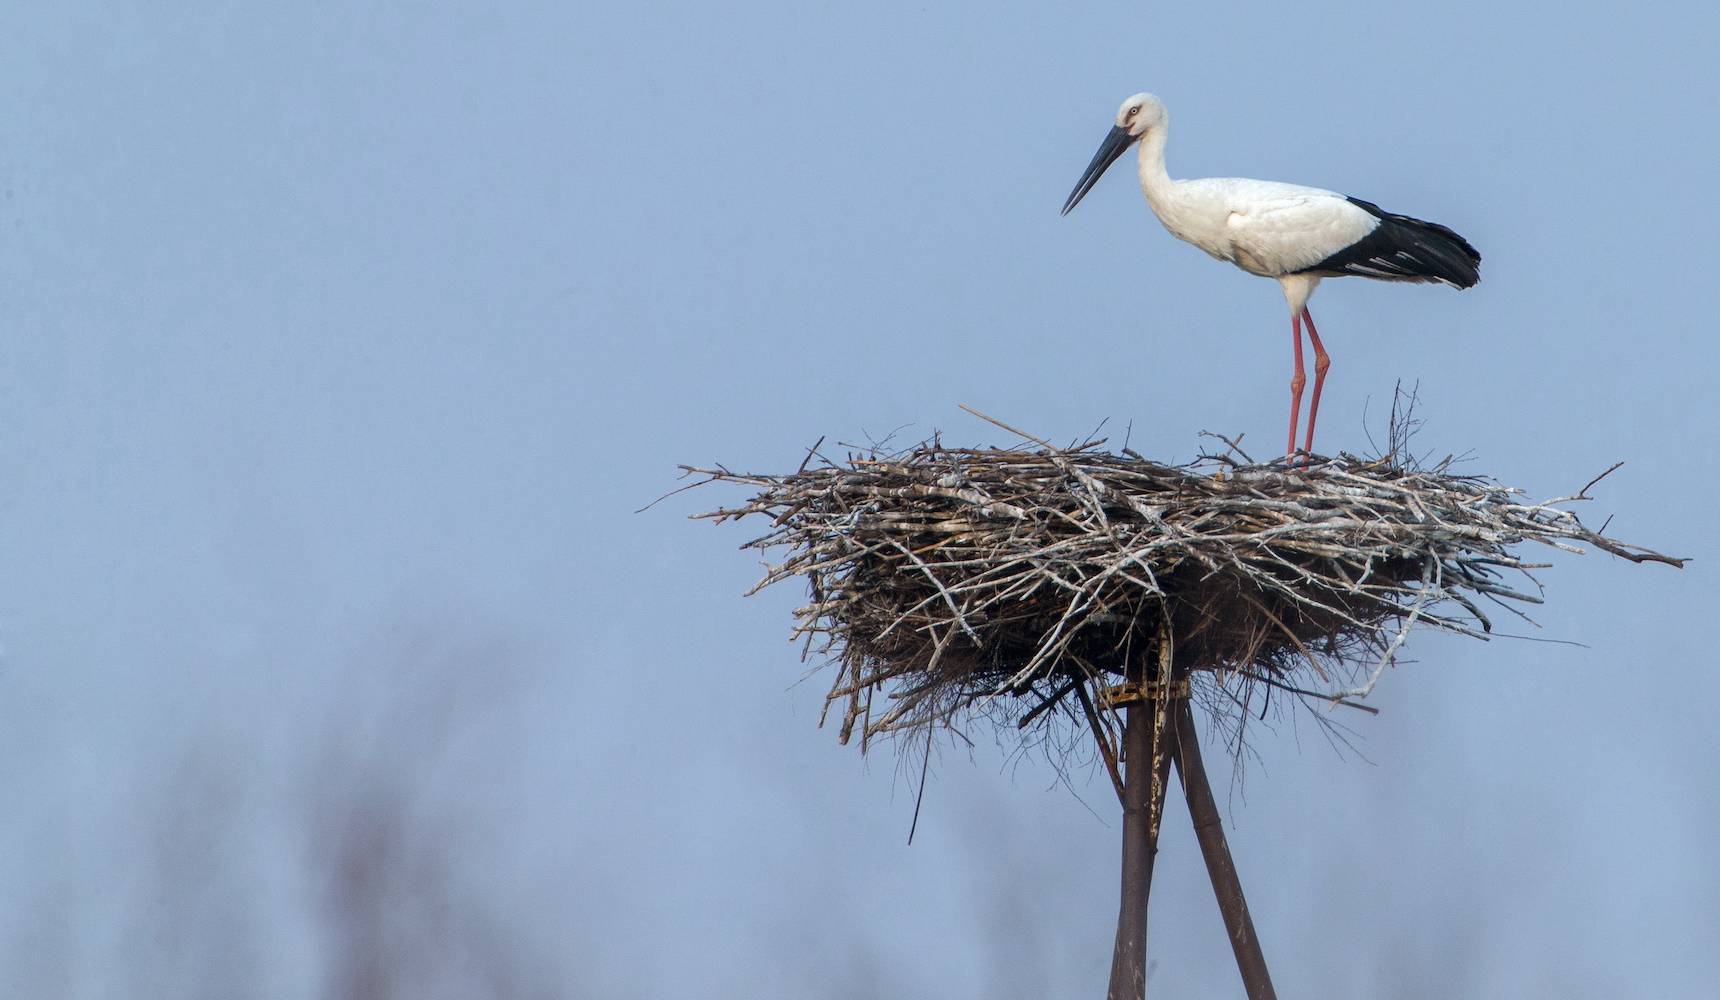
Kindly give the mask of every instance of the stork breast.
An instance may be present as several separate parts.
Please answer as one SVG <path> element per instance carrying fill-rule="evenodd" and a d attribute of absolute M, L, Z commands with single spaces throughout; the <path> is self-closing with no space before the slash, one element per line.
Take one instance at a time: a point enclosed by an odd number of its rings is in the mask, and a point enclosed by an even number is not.
<path fill-rule="evenodd" d="M 1279 271 L 1248 246 L 1241 242 L 1233 239 L 1230 243 L 1229 259 L 1238 267 L 1249 273 L 1261 276 L 1275 276 Z"/>

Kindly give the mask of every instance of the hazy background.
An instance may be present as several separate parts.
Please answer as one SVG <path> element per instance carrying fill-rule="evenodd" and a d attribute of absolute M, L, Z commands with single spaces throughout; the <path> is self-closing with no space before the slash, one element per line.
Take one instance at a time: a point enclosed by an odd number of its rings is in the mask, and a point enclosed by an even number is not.
<path fill-rule="evenodd" d="M 1256 734 L 1261 757 L 1229 798 L 1232 844 L 1283 997 L 1707 997 L 1720 977 L 1712 617 L 1716 464 L 1714 252 L 1720 16 L 1711 6 L 1506 3 L 1421 5 L 584 4 L 159 5 L 15 5 L 0 17 L 0 836 L 0 995 L 26 997 L 1099 997 L 1115 918 L 1117 811 L 1103 778 L 1060 788 L 1050 768 L 985 746 L 938 757 L 915 845 L 904 846 L 914 795 L 887 748 L 866 762 L 814 726 L 822 694 L 785 641 L 795 586 L 742 600 L 759 566 L 735 547 L 754 533 L 683 519 L 734 495 L 693 493 L 638 515 L 684 460 L 783 470 L 816 439 L 902 433 L 1001 443 L 958 402 L 1065 441 L 1106 420 L 1144 453 L 1185 460 L 1203 429 L 1242 434 L 1269 455 L 1283 431 L 1289 346 L 1280 292 L 1169 239 L 1119 168 L 1066 220 L 1056 213 L 1125 95 L 1151 88 L 1173 109 L 1173 175 L 1238 174 L 1322 184 L 1456 227 L 1485 253 L 1484 282 L 1471 293 L 1330 281 L 1313 303 L 1335 364 L 1322 410 L 1321 446 L 1363 449 L 1396 380 L 1420 380 L 1427 449 L 1473 452 L 1471 468 L 1553 496 L 1626 458 L 1590 510 L 1623 537 L 1699 558 L 1683 573 L 1595 556 L 1558 559 L 1540 635 L 1586 645 L 1417 639 L 1357 726 L 1365 758 L 1334 753 L 1304 722 Z M 1155 997 L 1241 995 L 1185 816 L 1166 823 L 1152 917 Z"/>

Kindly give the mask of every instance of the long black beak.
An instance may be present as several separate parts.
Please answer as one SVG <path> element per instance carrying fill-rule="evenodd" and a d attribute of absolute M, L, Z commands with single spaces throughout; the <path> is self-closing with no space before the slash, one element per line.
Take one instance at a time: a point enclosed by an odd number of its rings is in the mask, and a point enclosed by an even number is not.
<path fill-rule="evenodd" d="M 1136 139 L 1123 127 L 1115 125 L 1106 137 L 1063 207 L 1061 215 L 1067 215 L 1096 183 L 1109 166 L 1119 158 Z"/>

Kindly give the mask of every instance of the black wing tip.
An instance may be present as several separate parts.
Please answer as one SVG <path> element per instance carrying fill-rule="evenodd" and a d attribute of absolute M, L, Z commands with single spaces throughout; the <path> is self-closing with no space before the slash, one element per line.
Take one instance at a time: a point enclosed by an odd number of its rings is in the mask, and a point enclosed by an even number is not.
<path fill-rule="evenodd" d="M 1480 281 L 1479 268 L 1481 254 L 1462 236 L 1447 226 L 1389 212 L 1364 199 L 1346 196 L 1347 200 L 1380 220 L 1379 225 L 1366 237 L 1313 268 L 1395 281 L 1439 281 L 1464 290 L 1474 286 Z"/>

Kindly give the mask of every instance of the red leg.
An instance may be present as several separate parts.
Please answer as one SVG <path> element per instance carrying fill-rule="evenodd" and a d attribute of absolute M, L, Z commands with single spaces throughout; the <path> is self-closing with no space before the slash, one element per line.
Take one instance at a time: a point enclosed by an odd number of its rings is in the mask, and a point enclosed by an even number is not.
<path fill-rule="evenodd" d="M 1318 409 L 1324 382 L 1331 363 L 1329 356 L 1323 347 L 1310 313 L 1305 306 L 1301 316 L 1306 320 L 1308 335 L 1315 353 L 1315 378 L 1311 402 L 1306 442 L 1304 450 L 1311 454 Z"/>
<path fill-rule="evenodd" d="M 1294 350 L 1294 370 L 1290 385 L 1292 400 L 1292 407 L 1290 415 L 1287 457 L 1295 455 L 1296 434 L 1302 395 L 1306 381 L 1303 358 L 1301 326 L 1301 316 L 1293 315 L 1292 319 Z"/>

